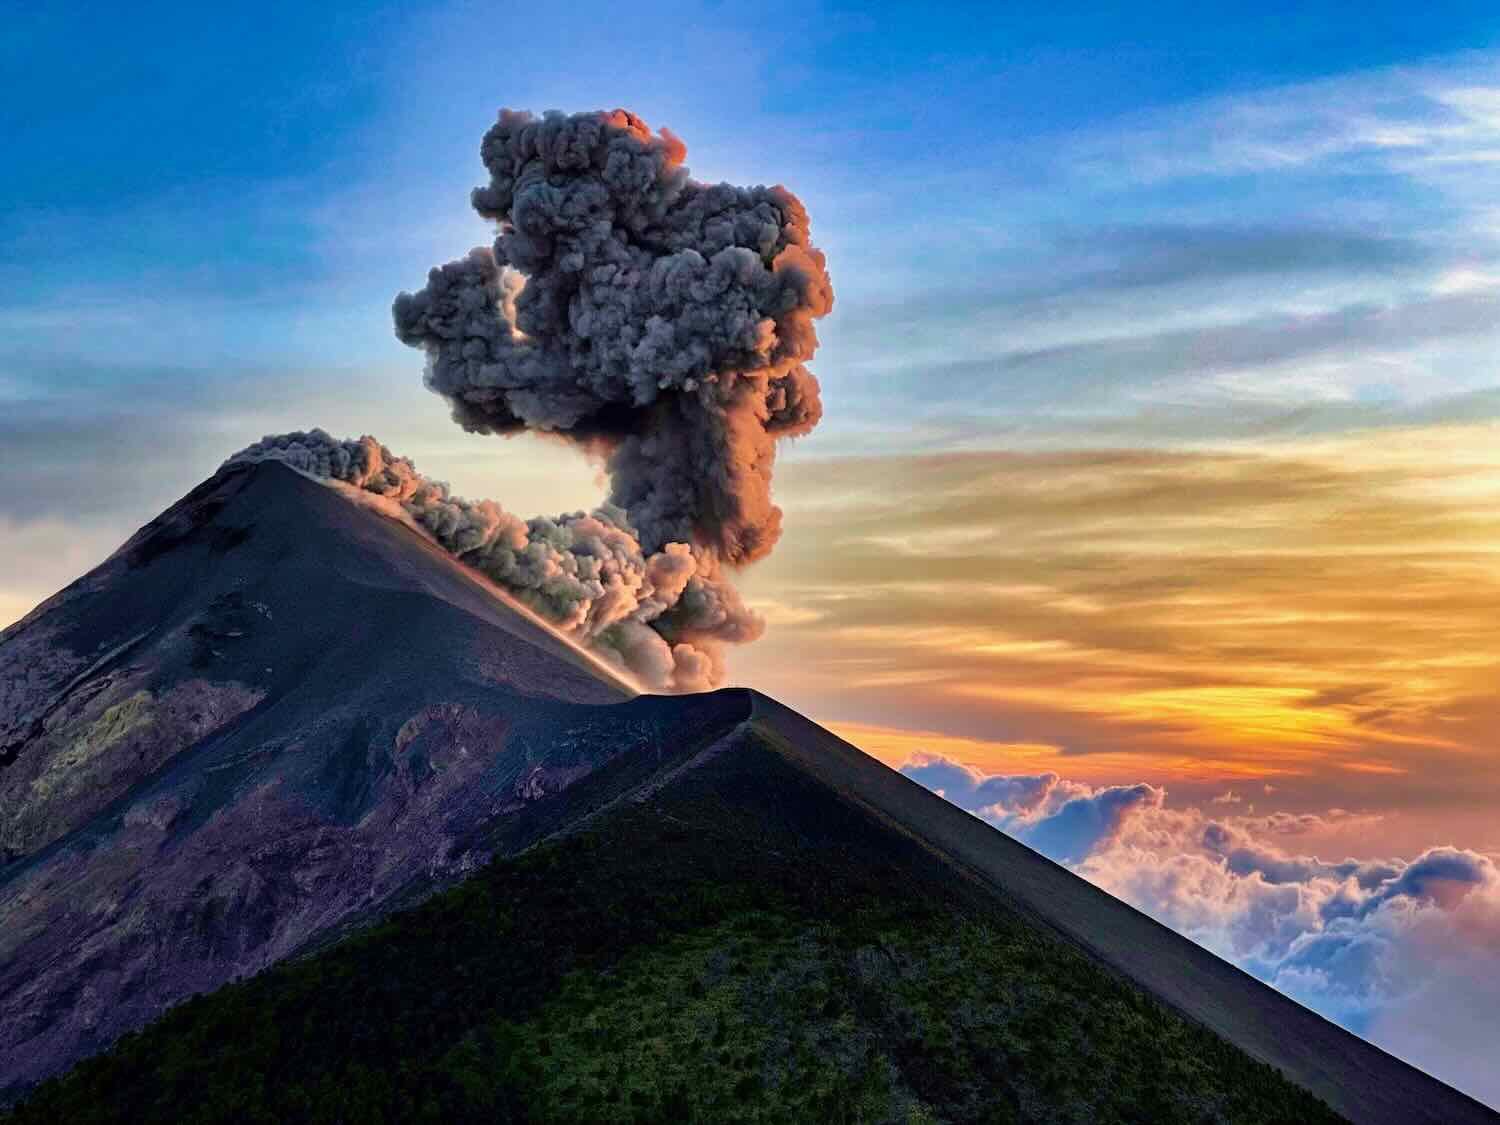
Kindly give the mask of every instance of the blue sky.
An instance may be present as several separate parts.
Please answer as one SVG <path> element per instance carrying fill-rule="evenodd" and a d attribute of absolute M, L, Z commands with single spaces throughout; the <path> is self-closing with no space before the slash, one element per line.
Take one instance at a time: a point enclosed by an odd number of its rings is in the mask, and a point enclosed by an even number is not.
<path fill-rule="evenodd" d="M 1318 324 L 1381 338 L 1367 303 L 1420 297 L 1428 280 L 1473 248 L 1465 190 L 1350 132 L 1345 105 L 1362 81 L 1379 87 L 1381 126 L 1431 127 L 1456 112 L 1429 91 L 1490 70 L 1499 19 L 1491 5 L 1366 5 L 1354 21 L 1344 5 L 1233 5 L 1207 17 L 1199 5 L 962 5 L 638 6 L 574 5 L 541 21 L 501 4 L 159 6 L 140 12 L 58 4 L 12 14 L 0 58 L 8 173 L 0 187 L 0 395 L 50 425 L 85 429 L 116 415 L 178 410 L 235 434 L 303 421 L 345 430 L 421 411 L 410 358 L 387 331 L 389 297 L 487 234 L 463 203 L 477 177 L 476 140 L 498 105 L 575 108 L 624 104 L 689 139 L 691 165 L 704 178 L 784 181 L 804 196 L 834 267 L 841 305 L 827 325 L 822 373 L 833 409 L 812 453 L 892 440 L 881 423 L 895 409 L 918 423 L 902 441 L 946 447 L 1004 442 L 1137 438 L 1154 424 L 1129 398 L 1158 352 L 1184 354 L 1184 292 L 1217 327 L 1239 326 L 1220 346 L 1263 365 L 1289 290 L 1319 291 L 1324 319 L 1286 343 L 1318 352 Z M 1341 400 L 1388 405 L 1430 398 L 1375 380 L 1343 392 Z M 1490 312 L 1482 304 L 1433 311 L 1447 343 Z M 1180 433 L 1182 401 L 1151 404 Z M 1446 391 L 1474 389 L 1452 375 Z"/>

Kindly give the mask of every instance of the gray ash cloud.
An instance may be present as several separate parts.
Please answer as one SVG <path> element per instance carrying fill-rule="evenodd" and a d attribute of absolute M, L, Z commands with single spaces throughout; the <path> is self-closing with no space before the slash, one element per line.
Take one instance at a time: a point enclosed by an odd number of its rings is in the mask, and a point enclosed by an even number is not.
<path fill-rule="evenodd" d="M 320 431 L 269 438 L 231 460 L 273 458 L 393 499 L 452 553 L 518 595 L 564 630 L 619 661 L 651 688 L 692 691 L 722 682 L 724 645 L 753 640 L 764 628 L 728 580 L 731 570 L 767 555 L 780 535 L 781 512 L 770 499 L 776 443 L 811 431 L 821 416 L 818 383 L 805 366 L 818 344 L 813 322 L 832 308 L 832 290 L 822 254 L 811 244 L 806 210 L 786 188 L 702 184 L 688 177 L 682 142 L 625 111 L 542 115 L 503 110 L 480 147 L 491 180 L 473 192 L 474 209 L 499 225 L 494 243 L 431 271 L 425 289 L 396 297 L 393 312 L 397 337 L 427 354 L 426 384 L 448 401 L 455 421 L 469 431 L 504 435 L 539 431 L 571 442 L 603 462 L 611 484 L 607 502 L 594 512 L 522 520 L 490 501 L 463 501 L 373 440 L 339 441 Z"/>
<path fill-rule="evenodd" d="M 751 561 L 769 552 L 779 535 L 780 513 L 769 498 L 776 439 L 808 432 L 820 417 L 818 385 L 804 365 L 818 345 L 813 320 L 831 310 L 832 293 L 822 254 L 810 244 L 807 211 L 785 188 L 701 184 L 688 178 L 681 142 L 624 111 L 541 117 L 503 110 L 480 148 L 491 182 L 472 193 L 475 210 L 500 224 L 495 244 L 432 270 L 424 290 L 398 296 L 393 309 L 397 336 L 428 354 L 427 384 L 449 401 L 456 421 L 469 430 L 503 434 L 535 429 L 568 438 L 606 457 L 613 503 L 630 512 L 649 552 L 675 541 L 693 543 L 731 564 Z"/>

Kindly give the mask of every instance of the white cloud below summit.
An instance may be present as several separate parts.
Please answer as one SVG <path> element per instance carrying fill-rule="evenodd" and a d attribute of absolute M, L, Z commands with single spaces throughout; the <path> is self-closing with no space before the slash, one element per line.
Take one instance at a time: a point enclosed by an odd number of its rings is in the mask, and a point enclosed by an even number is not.
<path fill-rule="evenodd" d="M 1500 1104 L 1500 1081 L 1490 1065 L 1494 1045 L 1485 1021 L 1500 1005 L 1500 869 L 1492 857 L 1467 849 L 1434 846 L 1411 858 L 1330 861 L 1294 851 L 1288 842 L 1356 815 L 1336 809 L 1324 814 L 1223 814 L 1169 806 L 1165 789 L 1148 784 L 1090 787 L 1053 774 L 984 775 L 945 758 L 928 755 L 910 761 L 902 772 L 1310 1007 L 1490 1104 Z"/>

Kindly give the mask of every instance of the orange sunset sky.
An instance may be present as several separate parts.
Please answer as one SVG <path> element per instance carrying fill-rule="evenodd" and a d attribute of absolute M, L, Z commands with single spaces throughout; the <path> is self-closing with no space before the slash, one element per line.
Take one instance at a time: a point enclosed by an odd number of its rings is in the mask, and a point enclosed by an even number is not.
<path fill-rule="evenodd" d="M 1500 450 L 1492 428 L 1452 424 L 1212 452 L 981 453 L 801 463 L 783 475 L 790 530 L 784 547 L 752 580 L 752 593 L 774 627 L 735 663 L 740 677 L 818 713 L 859 745 L 895 764 L 924 749 L 992 772 L 1053 771 L 1099 784 L 1147 779 L 1187 794 L 1278 792 L 1276 805 L 1400 807 L 1378 843 L 1442 832 L 1475 847 L 1496 848 L 1491 752 L 1500 714 L 1495 688 L 1500 652 Z"/>

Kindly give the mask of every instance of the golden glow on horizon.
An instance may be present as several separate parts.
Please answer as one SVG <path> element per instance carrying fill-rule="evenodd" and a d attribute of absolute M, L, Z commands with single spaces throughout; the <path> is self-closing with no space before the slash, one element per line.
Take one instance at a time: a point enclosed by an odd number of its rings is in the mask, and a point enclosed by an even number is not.
<path fill-rule="evenodd" d="M 1108 783 L 1127 777 L 1156 776 L 1210 780 L 1258 779 L 1296 772 L 1261 766 L 1250 768 L 1232 762 L 1170 754 L 1104 753 L 1075 756 L 1065 754 L 1061 748 L 1044 744 L 1006 743 L 949 735 L 936 730 L 906 730 L 855 723 L 828 723 L 830 731 L 894 768 L 930 754 L 960 761 L 986 773 L 1025 774 L 1052 772 L 1085 783 Z"/>
<path fill-rule="evenodd" d="M 773 592 L 782 624 L 736 660 L 737 676 L 831 720 L 850 739 L 890 762 L 946 746 L 980 768 L 1155 779 L 1295 775 L 1329 788 L 1379 783 L 1463 786 L 1480 776 L 1500 724 L 1500 433 L 1492 426 L 1449 426 L 1372 432 L 1256 450 L 992 453 L 802 462 L 778 479 L 789 528 L 781 550 L 751 576 L 752 592 Z"/>
<path fill-rule="evenodd" d="M 34 606 L 34 600 L 28 597 L 0 594 L 0 629 L 4 629 L 26 615 Z"/>

